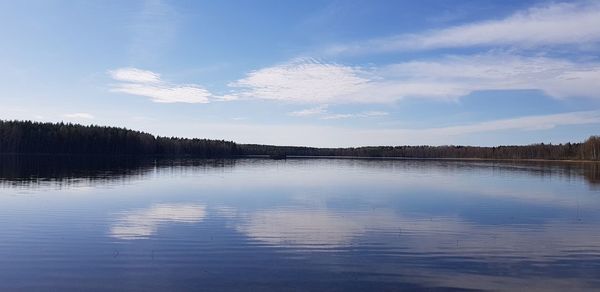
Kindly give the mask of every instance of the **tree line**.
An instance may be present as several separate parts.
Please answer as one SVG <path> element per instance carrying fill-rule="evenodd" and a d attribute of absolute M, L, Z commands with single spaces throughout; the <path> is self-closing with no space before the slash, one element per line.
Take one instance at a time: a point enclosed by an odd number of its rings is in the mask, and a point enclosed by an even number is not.
<path fill-rule="evenodd" d="M 470 158 L 487 159 L 500 159 L 517 160 L 521 159 L 560 160 L 600 160 L 600 136 L 592 136 L 583 143 L 547 144 L 542 143 L 522 146 L 498 146 L 494 147 L 460 146 L 379 146 L 347 148 L 329 148 L 295 147 L 264 145 L 241 145 L 242 153 L 253 155 L 266 155 L 274 157 L 299 156 L 325 156 L 382 157 L 425 158 L 445 158 L 466 159 Z"/>
<path fill-rule="evenodd" d="M 132 156 L 139 155 L 188 156 L 206 158 L 222 158 L 255 155 L 275 157 L 298 156 L 336 156 L 381 157 L 430 158 L 460 158 L 505 159 L 590 160 L 600 160 L 600 136 L 592 136 L 584 142 L 560 144 L 538 144 L 519 146 L 478 147 L 474 146 L 383 146 L 344 148 L 323 148 L 282 146 L 247 144 L 238 144 L 232 141 L 154 136 L 143 132 L 114 127 L 88 126 L 66 123 L 44 123 L 28 121 L 0 121 L 0 153 L 25 154 L 70 154 L 93 155 L 125 155 Z"/>
<path fill-rule="evenodd" d="M 231 157 L 240 154 L 238 145 L 230 141 L 202 139 L 191 139 L 155 136 L 147 133 L 114 127 L 88 126 L 66 123 L 43 123 L 28 121 L 0 121 L 0 153 L 23 154 L 70 154 L 93 155 L 154 155 L 177 156 L 191 156 L 207 158 L 216 157 Z"/>

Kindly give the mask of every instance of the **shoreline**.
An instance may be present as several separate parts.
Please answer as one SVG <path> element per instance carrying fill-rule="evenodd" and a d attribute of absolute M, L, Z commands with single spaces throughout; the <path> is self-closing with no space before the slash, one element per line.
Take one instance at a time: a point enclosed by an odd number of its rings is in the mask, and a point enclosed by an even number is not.
<path fill-rule="evenodd" d="M 559 159 L 554 160 L 552 159 L 512 159 L 490 158 L 445 158 L 441 157 L 439 158 L 428 158 L 406 157 L 396 157 L 392 156 L 386 157 L 354 156 L 311 156 L 293 155 L 289 155 L 284 159 L 358 159 L 389 160 L 423 160 L 442 161 L 446 160 L 453 161 L 486 161 L 495 162 L 493 161 L 502 162 L 554 162 L 577 163 L 600 163 L 600 161 L 590 160 Z M 247 155 L 241 156 L 238 158 L 267 158 L 274 159 L 267 155 Z"/>
<path fill-rule="evenodd" d="M 462 158 L 444 157 L 430 158 L 408 157 L 404 157 L 386 156 L 382 157 L 360 156 L 347 156 L 293 155 L 289 155 L 279 158 L 275 158 L 270 155 L 241 155 L 226 157 L 201 157 L 187 156 L 155 155 L 117 155 L 95 154 L 71 154 L 63 153 L 59 154 L 49 153 L 0 153 L 0 157 L 30 156 L 31 157 L 41 156 L 50 157 L 56 157 L 105 158 L 130 158 L 159 159 L 205 159 L 209 160 L 220 159 L 235 159 L 254 158 L 278 160 L 293 159 L 342 159 L 385 160 L 417 160 L 440 161 L 461 161 L 484 162 L 541 162 L 578 163 L 600 163 L 600 160 L 587 160 L 565 159 L 513 159 L 491 158 Z"/>

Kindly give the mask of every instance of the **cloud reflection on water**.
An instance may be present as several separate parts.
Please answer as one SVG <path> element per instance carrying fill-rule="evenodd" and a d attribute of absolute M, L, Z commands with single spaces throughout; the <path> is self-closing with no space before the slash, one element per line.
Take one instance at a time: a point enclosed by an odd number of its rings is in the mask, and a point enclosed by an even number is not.
<path fill-rule="evenodd" d="M 159 226 L 164 223 L 174 222 L 175 223 L 196 223 L 200 222 L 205 218 L 206 214 L 205 206 L 194 204 L 156 204 L 146 209 L 141 209 L 124 212 L 118 216 L 111 227 L 109 233 L 111 237 L 124 240 L 143 239 L 149 238 L 156 233 Z"/>
<path fill-rule="evenodd" d="M 367 246 L 376 241 L 380 248 L 410 251 L 410 256 L 425 257 L 432 255 L 444 255 L 461 258 L 475 255 L 496 262 L 514 262 L 527 258 L 535 262 L 551 262 L 562 256 L 585 255 L 600 256 L 596 251 L 599 247 L 600 235 L 588 232 L 592 222 L 566 222 L 562 220 L 549 220 L 544 224 L 523 224 L 483 225 L 467 221 L 456 216 L 432 216 L 424 214 L 398 214 L 388 209 L 378 209 L 367 211 L 313 210 L 281 208 L 258 211 L 240 217 L 236 229 L 250 238 L 274 246 L 283 247 L 293 251 L 313 250 L 317 249 L 339 251 L 350 246 Z"/>
<path fill-rule="evenodd" d="M 335 212 L 330 210 L 310 210 L 277 209 L 271 210 L 257 211 L 249 215 L 236 229 L 254 239 L 273 245 L 285 247 L 296 247 L 333 248 L 353 245 L 363 237 L 367 237 L 368 233 L 402 234 L 408 232 L 413 233 L 431 233 L 440 235 L 449 232 L 457 232 L 465 226 L 454 221 L 442 220 L 433 220 L 422 218 L 404 218 L 388 210 Z"/>

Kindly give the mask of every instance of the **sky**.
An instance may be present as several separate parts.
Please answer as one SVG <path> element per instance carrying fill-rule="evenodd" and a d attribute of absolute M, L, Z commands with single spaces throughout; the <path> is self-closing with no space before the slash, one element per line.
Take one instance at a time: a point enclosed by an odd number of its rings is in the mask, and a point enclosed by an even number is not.
<path fill-rule="evenodd" d="M 501 1 L 479 0 L 445 1 L 280 1 L 276 0 L 234 1 L 26 1 L 0 1 L 0 119 L 10 119 L 89 124 L 125 127 L 164 136 L 194 137 L 231 140 L 242 143 L 336 147 L 376 145 L 494 145 L 579 142 L 600 133 L 600 1 Z"/>

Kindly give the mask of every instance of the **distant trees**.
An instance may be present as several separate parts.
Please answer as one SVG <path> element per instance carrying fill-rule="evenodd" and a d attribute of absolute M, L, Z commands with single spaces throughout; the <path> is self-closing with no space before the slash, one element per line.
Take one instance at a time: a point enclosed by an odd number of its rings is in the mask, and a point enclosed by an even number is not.
<path fill-rule="evenodd" d="M 492 159 L 535 159 L 558 160 L 600 160 L 600 137 L 593 136 L 583 143 L 549 144 L 542 143 L 522 146 L 507 146 L 487 147 L 465 146 L 383 146 L 348 148 L 327 148 L 293 147 L 262 145 L 240 145 L 242 152 L 246 154 L 261 155 L 316 156 L 346 156 L 369 157 L 393 157 L 416 158 L 469 158 Z"/>
<path fill-rule="evenodd" d="M 344 156 L 377 157 L 434 158 L 466 158 L 499 159 L 595 160 L 600 161 L 600 136 L 592 136 L 583 143 L 549 144 L 544 143 L 522 146 L 477 147 L 473 146 L 383 146 L 348 148 L 323 148 L 280 146 L 248 144 L 238 144 L 229 141 L 202 139 L 191 139 L 171 137 L 156 137 L 147 133 L 114 127 L 88 126 L 60 123 L 42 123 L 27 121 L 0 121 L 0 153 L 29 154 L 70 154 L 103 155 L 130 155 L 191 156 L 205 158 L 220 158 L 250 155 L 262 155 L 272 157 L 299 156 Z"/>
<path fill-rule="evenodd" d="M 98 155 L 168 155 L 180 156 L 185 155 L 201 157 L 228 157 L 240 154 L 236 144 L 228 141 L 201 139 L 191 139 L 160 137 L 156 137 L 151 134 L 115 127 L 88 126 L 60 123 L 42 123 L 27 121 L 0 121 L 0 153 L 31 154 L 75 154 Z"/>

